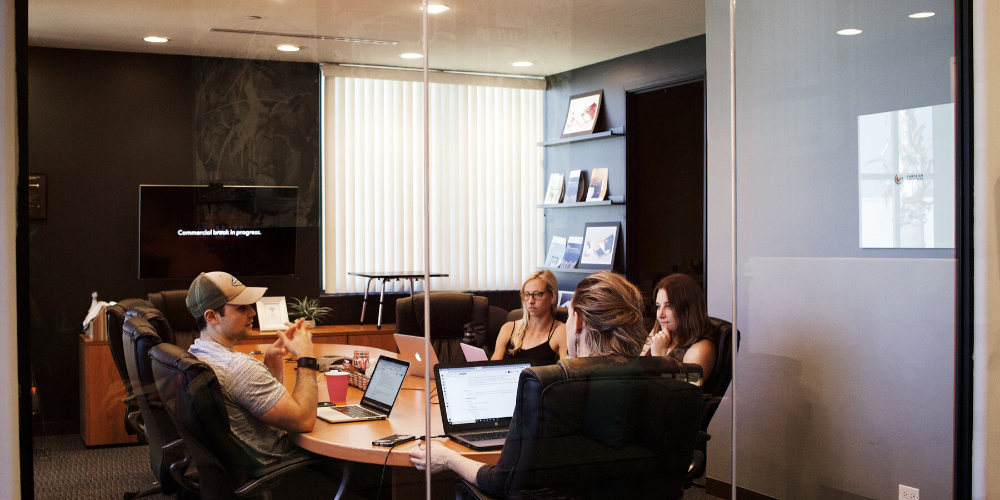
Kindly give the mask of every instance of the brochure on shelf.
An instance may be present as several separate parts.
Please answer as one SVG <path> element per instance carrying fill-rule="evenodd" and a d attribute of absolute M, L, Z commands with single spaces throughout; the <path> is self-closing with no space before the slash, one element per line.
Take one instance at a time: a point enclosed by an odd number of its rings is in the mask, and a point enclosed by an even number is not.
<path fill-rule="evenodd" d="M 608 185 L 608 168 L 595 168 L 593 171 L 589 189 L 587 194 L 586 201 L 588 202 L 605 200 L 604 199 L 607 193 Z"/>
<path fill-rule="evenodd" d="M 563 257 L 558 267 L 563 268 L 571 269 L 576 267 L 582 252 L 583 240 L 583 236 L 573 236 L 568 237 Z"/>
<path fill-rule="evenodd" d="M 543 204 L 556 204 L 562 202 L 565 191 L 564 177 L 562 174 L 555 173 L 551 174 Z"/>
<path fill-rule="evenodd" d="M 565 203 L 579 202 L 583 200 L 583 195 L 586 195 L 587 179 L 586 172 L 582 170 L 573 170 L 570 173 L 566 188 L 566 193 L 564 199 Z"/>
<path fill-rule="evenodd" d="M 566 247 L 566 237 L 553 236 L 550 245 L 545 261 L 544 267 L 557 267 L 562 260 Z"/>

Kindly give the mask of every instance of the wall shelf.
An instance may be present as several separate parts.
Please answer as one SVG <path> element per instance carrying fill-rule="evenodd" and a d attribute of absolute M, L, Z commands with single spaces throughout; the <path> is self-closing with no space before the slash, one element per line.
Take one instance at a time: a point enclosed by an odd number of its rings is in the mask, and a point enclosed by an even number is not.
<path fill-rule="evenodd" d="M 538 204 L 536 208 L 573 208 L 589 206 L 599 206 L 620 205 L 624 205 L 624 196 L 609 196 L 609 198 L 605 200 L 592 202 L 571 202 L 542 204 Z"/>
<path fill-rule="evenodd" d="M 590 269 L 568 268 L 537 267 L 538 270 L 548 270 L 552 272 L 578 273 L 583 274 L 591 274 L 601 270 L 599 269 Z"/>
<path fill-rule="evenodd" d="M 623 137 L 625 133 L 624 127 L 617 127 L 607 131 L 584 135 L 545 141 L 537 143 L 538 146 L 548 147 L 549 146 L 554 146 L 577 142 L 581 142 L 607 138 L 612 137 Z"/>

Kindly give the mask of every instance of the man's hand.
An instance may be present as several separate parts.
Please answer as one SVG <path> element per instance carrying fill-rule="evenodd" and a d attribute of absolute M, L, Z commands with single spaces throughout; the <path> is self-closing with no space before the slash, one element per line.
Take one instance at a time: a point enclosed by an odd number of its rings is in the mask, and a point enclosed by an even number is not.
<path fill-rule="evenodd" d="M 264 356 L 264 363 L 270 372 L 279 382 L 283 382 L 283 358 L 289 352 L 284 346 L 284 341 L 280 338 L 268 348 Z"/>
<path fill-rule="evenodd" d="M 278 332 L 279 339 L 276 344 L 280 342 L 286 351 L 297 357 L 315 357 L 314 352 L 314 347 L 311 339 L 313 335 L 308 332 L 308 328 L 303 319 L 298 319 L 295 323 L 291 323 L 288 329 L 284 332 Z"/>

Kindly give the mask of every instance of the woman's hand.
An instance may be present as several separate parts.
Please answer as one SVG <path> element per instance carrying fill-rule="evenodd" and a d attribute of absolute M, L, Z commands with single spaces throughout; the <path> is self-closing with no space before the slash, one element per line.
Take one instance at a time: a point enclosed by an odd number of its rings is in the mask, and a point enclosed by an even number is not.
<path fill-rule="evenodd" d="M 665 331 L 660 331 L 651 337 L 651 355 L 656 356 L 666 356 L 669 347 L 670 339 L 669 335 Z"/>
<path fill-rule="evenodd" d="M 450 468 L 448 462 L 451 459 L 455 457 L 462 458 L 458 453 L 442 445 L 434 446 L 434 449 L 431 459 L 430 469 L 432 474 L 437 473 Z M 427 467 L 426 458 L 426 451 L 423 443 L 419 443 L 417 447 L 411 450 L 409 460 L 417 470 L 423 470 Z"/>

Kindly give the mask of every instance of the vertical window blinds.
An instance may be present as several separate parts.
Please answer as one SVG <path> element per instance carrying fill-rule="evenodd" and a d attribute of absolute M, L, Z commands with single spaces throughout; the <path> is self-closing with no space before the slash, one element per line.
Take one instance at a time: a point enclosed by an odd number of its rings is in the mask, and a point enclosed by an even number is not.
<path fill-rule="evenodd" d="M 430 83 L 430 271 L 449 273 L 449 278 L 436 278 L 432 288 L 470 290 L 519 289 L 522 278 L 534 270 L 543 257 L 543 214 L 535 206 L 541 199 L 543 187 L 542 151 L 535 145 L 543 139 L 543 91 L 536 89 Z M 362 293 L 367 280 L 347 275 L 353 271 L 423 271 L 423 160 L 422 82 L 334 76 L 326 75 L 324 104 L 324 211 L 323 230 L 324 288 L 327 293 Z M 396 292 L 405 289 L 403 282 L 392 284 Z"/>

